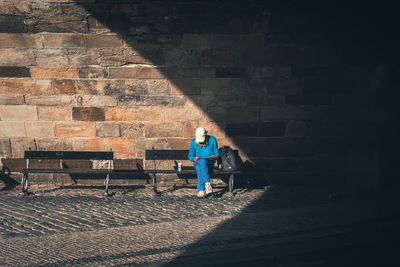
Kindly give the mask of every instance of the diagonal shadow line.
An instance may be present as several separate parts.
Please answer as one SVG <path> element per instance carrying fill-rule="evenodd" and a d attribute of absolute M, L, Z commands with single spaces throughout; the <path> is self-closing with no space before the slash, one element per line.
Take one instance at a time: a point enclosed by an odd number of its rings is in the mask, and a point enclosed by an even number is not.
<path fill-rule="evenodd" d="M 371 23 L 361 26 L 357 24 L 358 20 L 365 21 L 366 14 L 358 13 L 354 13 L 352 8 L 346 9 L 341 6 L 334 8 L 331 13 L 327 14 L 326 9 L 317 4 L 316 8 L 312 8 L 313 0 L 303 5 L 295 1 L 284 1 L 283 4 L 277 4 L 273 1 L 268 2 L 264 5 L 259 1 L 248 1 L 244 6 L 241 2 L 231 1 L 234 8 L 230 8 L 224 13 L 219 6 L 212 6 L 213 8 L 207 10 L 207 5 L 197 5 L 192 7 L 186 2 L 183 12 L 189 15 L 180 18 L 178 12 L 172 8 L 171 12 L 171 17 L 163 17 L 168 21 L 164 29 L 161 28 L 157 34 L 160 38 L 171 33 L 180 34 L 186 33 L 195 34 L 213 34 L 217 33 L 230 35 L 244 33 L 248 33 L 248 29 L 240 28 L 240 26 L 245 26 L 249 21 L 254 22 L 261 18 L 263 13 L 269 11 L 267 7 L 272 7 L 272 10 L 283 16 L 280 12 L 287 8 L 291 14 L 298 12 L 304 17 L 310 16 L 310 20 L 304 27 L 315 26 L 311 31 L 319 31 L 324 27 L 328 25 L 333 34 L 329 38 L 332 42 L 331 47 L 342 46 L 345 39 L 359 42 L 365 40 L 368 27 Z M 95 18 L 116 33 L 140 53 L 144 55 L 148 52 L 145 48 L 135 48 L 135 42 L 130 42 L 129 33 L 130 30 L 129 25 L 130 16 L 125 16 L 113 17 L 110 11 L 114 5 L 104 0 L 101 7 L 96 7 L 97 3 L 94 6 L 89 3 L 78 3 L 91 13 Z M 209 112 L 207 105 L 202 104 L 201 98 L 194 97 L 191 93 L 190 88 L 180 88 L 185 96 L 189 98 L 199 106 L 210 118 L 218 123 L 220 127 L 224 130 L 225 126 L 225 119 L 228 117 L 235 122 L 236 117 L 228 113 L 222 114 L 213 114 Z M 221 67 L 220 72 L 221 77 L 244 79 L 248 79 L 248 69 L 237 68 L 234 65 Z M 302 34 L 301 30 L 305 30 L 302 26 L 298 27 L 294 27 L 290 25 L 283 25 L 295 39 L 298 38 L 295 42 L 307 42 Z M 245 153 L 249 152 L 247 140 L 249 136 L 243 138 L 239 137 L 231 136 L 233 142 Z M 164 74 L 164 76 L 173 81 L 175 78 L 167 68 L 175 68 L 180 62 L 176 60 L 176 64 L 172 66 L 162 66 L 157 69 Z M 372 47 L 377 46 L 381 48 L 385 46 L 378 41 L 370 40 L 365 44 Z M 238 24 L 227 26 L 229 18 L 238 16 Z M 307 146 L 303 146 L 304 151 L 295 151 L 300 157 L 308 155 Z M 193 66 L 189 63 L 182 62 L 189 69 L 193 68 L 202 70 L 201 64 Z M 334 116 L 326 119 L 331 126 L 335 124 L 338 118 Z M 163 7 L 170 5 L 173 7 L 180 1 L 163 2 Z M 138 36 L 139 43 L 146 40 L 146 34 Z M 232 106 L 228 105 L 220 111 L 231 110 Z M 379 61 L 379 56 L 374 54 L 373 62 Z M 182 76 L 179 78 L 193 78 L 192 74 Z M 147 32 L 146 27 L 136 29 Z M 269 63 L 260 65 L 259 67 L 268 67 Z M 384 35 L 377 30 L 375 32 L 381 37 Z M 324 22 L 319 26 L 317 22 L 319 19 Z M 352 22 L 348 30 L 346 27 L 348 22 Z M 201 80 L 202 76 L 197 74 L 197 78 Z M 160 21 L 156 21 L 155 24 L 160 25 Z M 343 20 L 339 21 L 336 17 L 340 17 Z M 190 50 L 188 54 L 181 56 L 190 56 Z M 318 144 L 317 146 L 318 150 L 322 144 Z M 134 3 L 143 3 L 139 0 Z M 342 34 L 337 32 L 344 30 Z M 328 38 L 328 34 L 322 35 Z M 351 130 L 356 132 L 355 127 Z M 150 38 L 149 45 L 153 39 Z M 329 65 L 331 62 L 324 62 Z M 129 1 L 123 3 L 133 3 Z M 214 3 L 224 3 L 222 1 Z M 333 7 L 332 2 L 329 7 Z M 152 62 L 151 57 L 148 62 Z M 164 16 L 157 15 L 159 18 Z M 238 110 L 242 109 L 239 105 Z M 159 64 L 154 61 L 155 65 Z M 259 110 L 262 105 L 258 106 Z M 138 20 L 140 25 L 140 17 Z M 235 217 L 231 220 L 235 221 Z M 338 10 L 341 11 L 335 14 Z"/>

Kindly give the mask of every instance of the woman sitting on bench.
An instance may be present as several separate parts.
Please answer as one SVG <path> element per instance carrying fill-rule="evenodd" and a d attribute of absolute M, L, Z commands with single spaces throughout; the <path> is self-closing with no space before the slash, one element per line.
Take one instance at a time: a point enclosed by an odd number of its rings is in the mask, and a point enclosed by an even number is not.
<path fill-rule="evenodd" d="M 203 197 L 213 192 L 211 187 L 209 173 L 211 173 L 214 167 L 215 160 L 219 155 L 217 142 L 215 137 L 207 135 L 207 131 L 202 127 L 198 127 L 195 132 L 195 137 L 191 140 L 189 152 L 188 156 L 189 160 L 193 162 L 195 168 L 197 173 L 197 177 L 198 185 L 197 184 L 198 197 Z"/>

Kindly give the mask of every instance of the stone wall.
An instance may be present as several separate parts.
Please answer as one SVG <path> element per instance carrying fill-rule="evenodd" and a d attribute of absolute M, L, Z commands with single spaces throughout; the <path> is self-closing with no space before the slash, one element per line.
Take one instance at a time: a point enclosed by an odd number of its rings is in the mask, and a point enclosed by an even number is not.
<path fill-rule="evenodd" d="M 3 164 L 15 172 L 22 168 L 20 159 L 25 149 L 103 151 L 112 148 L 116 158 L 129 162 L 133 159 L 144 159 L 144 149 L 187 149 L 196 127 L 203 126 L 218 139 L 220 146 L 229 145 L 239 150 L 247 166 L 261 168 L 267 171 L 269 179 L 274 182 L 305 181 L 313 178 L 342 180 L 346 172 L 346 152 L 355 140 L 376 141 L 375 129 L 379 123 L 379 110 L 371 102 L 381 87 L 382 69 L 386 68 L 377 57 L 363 58 L 368 54 L 377 55 L 375 43 L 367 43 L 361 38 L 357 39 L 351 34 L 359 30 L 346 24 L 353 21 L 346 17 L 339 24 L 332 16 L 335 10 L 325 15 L 297 2 L 249 1 L 245 4 L 233 1 L 146 1 L 46 0 L 19 1 L 6 0 L 0 2 L 0 155 Z M 38 179 L 42 183 L 67 183 L 69 179 Z M 325 10 L 317 4 L 313 7 L 320 11 Z"/>

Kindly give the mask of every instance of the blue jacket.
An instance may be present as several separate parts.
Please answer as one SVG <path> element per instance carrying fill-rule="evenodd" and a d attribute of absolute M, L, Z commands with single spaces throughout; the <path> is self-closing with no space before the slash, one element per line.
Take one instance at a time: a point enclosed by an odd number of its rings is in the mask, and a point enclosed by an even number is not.
<path fill-rule="evenodd" d="M 205 157 L 213 155 L 219 156 L 218 147 L 217 142 L 215 137 L 211 136 L 209 136 L 208 144 L 204 147 L 200 147 L 196 144 L 195 137 L 191 140 L 188 158 L 190 161 L 194 162 L 193 158 L 196 156 L 199 157 Z M 215 161 L 214 159 L 210 159 L 210 161 Z"/>

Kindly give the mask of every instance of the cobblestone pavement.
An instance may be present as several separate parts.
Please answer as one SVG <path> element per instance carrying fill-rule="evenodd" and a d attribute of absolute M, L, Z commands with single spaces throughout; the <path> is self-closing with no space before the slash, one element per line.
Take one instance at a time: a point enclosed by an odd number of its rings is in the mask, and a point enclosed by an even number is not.
<path fill-rule="evenodd" d="M 381 203 L 366 201 L 345 201 L 330 199 L 328 190 L 297 187 L 293 188 L 282 188 L 268 187 L 263 189 L 249 190 L 236 190 L 235 195 L 218 193 L 214 196 L 204 199 L 197 199 L 194 189 L 179 189 L 175 191 L 167 191 L 157 196 L 153 195 L 150 188 L 132 190 L 116 189 L 112 197 L 102 197 L 103 189 L 83 189 L 39 190 L 28 196 L 19 196 L 16 190 L 0 192 L 0 266 L 107 266 L 167 263 L 174 259 L 185 259 L 218 251 L 233 251 L 240 249 L 256 248 L 313 238 L 349 233 L 367 232 L 370 239 L 374 240 L 386 235 L 394 236 L 392 232 L 381 233 L 382 229 L 391 229 L 398 228 L 398 210 L 383 211 L 382 206 L 387 207 L 388 202 Z M 238 252 L 226 257 L 233 259 Z M 188 263 L 183 261 L 183 266 L 194 264 Z"/>

